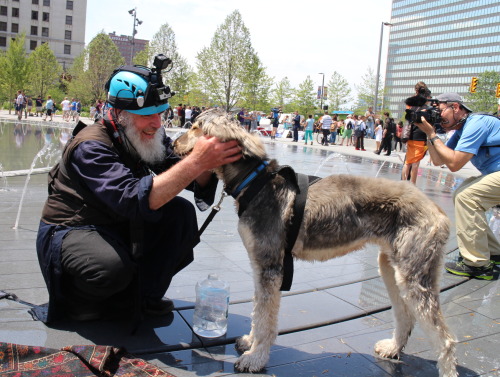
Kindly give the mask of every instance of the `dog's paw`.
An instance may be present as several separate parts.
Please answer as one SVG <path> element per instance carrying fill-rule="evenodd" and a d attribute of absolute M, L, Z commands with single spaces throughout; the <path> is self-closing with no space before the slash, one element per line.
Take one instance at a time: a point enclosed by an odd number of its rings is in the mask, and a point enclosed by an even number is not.
<path fill-rule="evenodd" d="M 383 339 L 375 344 L 374 349 L 375 353 L 377 353 L 380 357 L 393 359 L 395 358 L 399 358 L 399 349 L 396 345 L 394 339 Z"/>
<path fill-rule="evenodd" d="M 236 369 L 241 372 L 248 372 L 252 373 L 262 371 L 266 365 L 269 358 L 268 356 L 260 356 L 256 353 L 251 353 L 248 351 L 243 354 L 243 355 L 239 357 L 235 364 Z"/>
<path fill-rule="evenodd" d="M 247 351 L 251 348 L 252 344 L 252 341 L 250 336 L 248 335 L 244 335 L 236 340 L 236 342 L 235 346 L 238 351 L 243 352 Z"/>

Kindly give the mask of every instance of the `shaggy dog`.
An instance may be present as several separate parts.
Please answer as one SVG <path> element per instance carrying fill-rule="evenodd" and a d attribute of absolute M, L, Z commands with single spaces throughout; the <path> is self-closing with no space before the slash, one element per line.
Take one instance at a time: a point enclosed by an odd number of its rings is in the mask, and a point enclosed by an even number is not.
<path fill-rule="evenodd" d="M 324 261 L 361 249 L 367 242 L 380 245 L 379 269 L 389 294 L 394 313 L 396 326 L 392 338 L 378 341 L 374 350 L 380 357 L 397 358 L 405 346 L 417 319 L 437 350 L 440 376 L 456 377 L 455 340 L 443 318 L 439 300 L 439 279 L 442 271 L 443 249 L 449 235 L 449 221 L 443 211 L 412 184 L 381 179 L 342 175 L 334 175 L 322 179 L 309 187 L 303 217 L 292 252 L 293 258 L 308 261 Z M 268 361 L 270 349 L 277 335 L 277 318 L 280 305 L 280 288 L 284 274 L 284 258 L 288 228 L 294 213 L 294 201 L 299 190 L 296 181 L 279 172 L 280 168 L 276 160 L 269 161 L 260 138 L 248 133 L 229 115 L 219 110 L 210 110 L 199 116 L 192 128 L 175 141 L 175 151 L 180 155 L 189 154 L 200 135 L 214 136 L 223 141 L 239 140 L 243 156 L 240 160 L 216 169 L 217 176 L 224 182 L 225 190 L 235 198 L 239 216 L 238 231 L 248 252 L 253 270 L 255 287 L 251 332 L 237 340 L 237 348 L 244 352 L 236 362 L 236 368 L 241 371 L 255 372 L 263 369 Z M 241 201 L 251 184 L 238 191 L 251 177 L 267 177 L 257 195 L 245 200 L 243 212 Z"/>

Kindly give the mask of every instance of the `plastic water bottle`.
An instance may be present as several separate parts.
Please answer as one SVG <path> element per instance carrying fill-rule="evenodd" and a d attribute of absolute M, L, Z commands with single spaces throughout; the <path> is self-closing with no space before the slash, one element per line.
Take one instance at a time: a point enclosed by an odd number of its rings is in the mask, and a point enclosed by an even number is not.
<path fill-rule="evenodd" d="M 227 329 L 227 323 L 229 303 L 229 294 L 230 290 L 227 282 L 220 280 L 216 274 L 209 274 L 208 278 L 196 284 L 196 299 L 195 310 L 193 320 L 193 329 L 195 333 L 203 337 L 210 338 L 220 337 L 226 333 Z"/>

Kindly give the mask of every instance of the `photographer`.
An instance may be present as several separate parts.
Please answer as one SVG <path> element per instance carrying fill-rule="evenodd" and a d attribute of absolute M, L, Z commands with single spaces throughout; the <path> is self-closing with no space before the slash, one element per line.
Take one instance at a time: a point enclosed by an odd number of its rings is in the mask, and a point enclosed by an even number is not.
<path fill-rule="evenodd" d="M 446 263 L 445 267 L 448 272 L 458 275 L 472 277 L 489 280 L 493 278 L 493 266 L 500 264 L 500 244 L 489 227 L 484 212 L 500 203 L 500 120 L 493 116 L 473 113 L 463 102 L 462 98 L 457 93 L 444 93 L 437 97 L 441 120 L 441 125 L 447 132 L 456 130 L 445 145 L 437 135 L 433 125 L 421 116 L 421 123 L 415 123 L 428 139 L 429 152 L 435 166 L 444 164 L 453 172 L 459 171 L 469 160 L 483 175 L 466 179 L 455 191 L 454 196 L 456 229 L 458 242 L 461 258 L 456 262 Z"/>
<path fill-rule="evenodd" d="M 272 108 L 270 118 L 272 126 L 271 139 L 275 139 L 277 137 L 275 136 L 279 125 L 279 118 L 282 111 L 281 112 L 281 107 L 277 107 L 279 108 Z"/>
<path fill-rule="evenodd" d="M 49 173 L 49 194 L 43 210 L 37 237 L 37 250 L 39 262 L 49 293 L 49 321 L 65 315 L 75 320 L 85 321 L 111 317 L 119 318 L 129 313 L 140 313 L 148 315 L 164 315 L 173 310 L 173 303 L 164 297 L 173 276 L 193 261 L 193 246 L 199 237 L 194 205 L 177 195 L 185 188 L 193 190 L 198 208 L 204 210 L 213 202 L 217 181 L 211 170 L 224 164 L 236 161 L 241 157 L 240 148 L 235 141 L 222 142 L 215 138 L 200 136 L 191 154 L 181 159 L 173 153 L 172 141 L 165 134 L 161 122 L 161 114 L 169 108 L 170 89 L 163 84 L 160 71 L 165 68 L 157 55 L 153 70 L 140 66 L 123 66 L 114 71 L 105 86 L 110 108 L 104 118 L 89 127 L 79 122 L 64 150 L 61 160 Z"/>

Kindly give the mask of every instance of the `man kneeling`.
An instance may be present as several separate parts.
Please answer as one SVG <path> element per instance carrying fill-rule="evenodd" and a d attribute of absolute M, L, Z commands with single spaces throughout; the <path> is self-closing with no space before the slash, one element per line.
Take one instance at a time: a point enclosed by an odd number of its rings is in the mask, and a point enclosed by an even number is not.
<path fill-rule="evenodd" d="M 190 155 L 181 160 L 173 152 L 171 139 L 167 137 L 161 124 L 161 113 L 169 107 L 168 100 L 170 89 L 162 84 L 161 67 L 149 68 L 135 66 L 123 66 L 116 70 L 106 84 L 110 109 L 105 118 L 89 127 L 79 123 L 65 149 L 60 162 L 49 173 L 48 198 L 44 206 L 37 239 L 37 251 L 41 269 L 49 291 L 49 321 L 62 316 L 68 316 L 76 320 L 93 320 L 141 309 L 143 314 L 163 315 L 173 310 L 173 303 L 164 297 L 173 276 L 193 261 L 193 247 L 198 242 L 196 214 L 190 202 L 176 195 L 186 188 L 194 191 L 196 202 L 201 211 L 213 203 L 217 181 L 209 170 L 240 159 L 240 148 L 236 142 L 222 142 L 215 138 L 201 137 Z"/>

